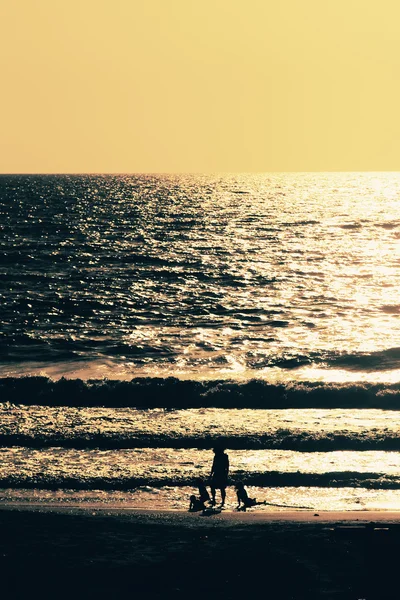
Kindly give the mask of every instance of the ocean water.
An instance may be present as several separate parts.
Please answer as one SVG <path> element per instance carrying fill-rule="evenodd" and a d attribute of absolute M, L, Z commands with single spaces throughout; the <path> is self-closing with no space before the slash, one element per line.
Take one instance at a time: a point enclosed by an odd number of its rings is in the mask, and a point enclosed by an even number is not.
<path fill-rule="evenodd" d="M 0 176 L 0 402 L 0 500 L 51 502 L 116 502 L 148 508 L 186 508 L 196 477 L 207 477 L 212 463 L 212 448 L 218 440 L 226 446 L 231 465 L 231 484 L 242 479 L 252 494 L 271 503 L 256 510 L 280 510 L 287 506 L 309 506 L 314 509 L 383 509 L 400 507 L 400 301 L 400 173 L 252 174 L 248 175 L 102 175 Z M 228 507 L 235 507 L 235 493 L 228 489 Z"/>

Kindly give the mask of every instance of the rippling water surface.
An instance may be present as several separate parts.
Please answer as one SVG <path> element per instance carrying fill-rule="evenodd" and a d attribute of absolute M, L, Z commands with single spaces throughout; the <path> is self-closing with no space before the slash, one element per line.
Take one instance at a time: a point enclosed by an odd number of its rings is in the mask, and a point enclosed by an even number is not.
<path fill-rule="evenodd" d="M 139 375 L 176 375 L 189 378 L 231 377 L 298 378 L 399 380 L 400 336 L 398 291 L 400 283 L 400 255 L 399 174 L 267 174 L 223 176 L 0 176 L 2 334 L 0 352 L 2 375 L 41 371 L 53 375 L 129 378 Z"/>
<path fill-rule="evenodd" d="M 231 484 L 243 479 L 252 494 L 271 503 L 258 510 L 279 510 L 286 506 L 309 506 L 314 509 L 391 509 L 400 507 L 400 302 L 400 174 L 365 173 L 327 174 L 187 175 L 0 176 L 0 292 L 1 314 L 0 349 L 0 501 L 79 502 L 122 502 L 130 506 L 186 508 L 196 477 L 209 475 L 214 443 L 223 441 L 231 459 Z M 227 505 L 234 507 L 235 494 L 230 487 Z"/>

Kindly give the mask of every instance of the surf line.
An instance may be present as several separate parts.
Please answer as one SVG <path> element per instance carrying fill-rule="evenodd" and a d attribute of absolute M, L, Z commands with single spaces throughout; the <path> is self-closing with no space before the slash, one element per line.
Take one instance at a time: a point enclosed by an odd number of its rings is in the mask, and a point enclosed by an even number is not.
<path fill-rule="evenodd" d="M 264 501 L 266 502 L 262 502 L 266 505 L 279 507 L 292 508 L 304 509 L 311 510 L 316 510 L 312 507 L 306 506 L 291 505 L 281 504 L 271 503 Z"/>

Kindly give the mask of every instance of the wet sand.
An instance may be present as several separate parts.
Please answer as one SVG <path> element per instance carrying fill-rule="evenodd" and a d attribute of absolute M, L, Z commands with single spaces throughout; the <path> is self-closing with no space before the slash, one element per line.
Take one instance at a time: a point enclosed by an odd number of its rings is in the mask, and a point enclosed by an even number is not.
<path fill-rule="evenodd" d="M 303 599 L 330 598 L 380 600 L 397 597 L 397 565 L 400 554 L 400 512 L 388 512 L 316 513 L 305 511 L 259 513 L 255 510 L 244 513 L 226 512 L 210 516 L 173 511 L 134 510 L 121 506 L 88 505 L 84 506 L 26 505 L 16 504 L 0 506 L 0 553 L 1 587 L 5 598 L 25 598 L 28 593 L 43 597 L 106 598 L 144 597 L 151 598 L 241 598 Z"/>

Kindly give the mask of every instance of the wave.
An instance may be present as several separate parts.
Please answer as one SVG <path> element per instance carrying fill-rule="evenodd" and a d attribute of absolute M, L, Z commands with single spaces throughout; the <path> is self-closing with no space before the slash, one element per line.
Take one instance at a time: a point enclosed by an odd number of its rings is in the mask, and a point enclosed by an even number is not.
<path fill-rule="evenodd" d="M 143 364 L 162 365 L 167 360 L 171 365 L 172 374 L 182 358 L 187 368 L 194 372 L 203 367 L 206 361 L 211 369 L 219 368 L 221 344 L 223 329 L 227 325 L 238 332 L 236 340 L 233 336 L 229 353 L 246 368 L 254 372 L 255 379 L 260 369 L 278 369 L 284 372 L 293 372 L 302 368 L 314 367 L 323 369 L 328 373 L 332 368 L 363 375 L 400 370 L 400 346 L 371 352 L 314 351 L 297 353 L 289 350 L 282 350 L 274 354 L 267 349 L 269 342 L 278 340 L 281 330 L 291 329 L 292 323 L 280 310 L 266 313 L 262 309 L 237 310 L 218 304 L 213 307 L 202 304 L 191 309 L 191 318 L 198 328 L 212 330 L 205 350 L 198 338 L 185 328 L 185 315 L 180 315 L 178 305 L 150 310 L 144 307 L 137 309 L 132 321 L 133 327 L 153 326 L 162 328 L 162 336 L 146 330 L 147 339 L 127 341 L 116 336 L 107 338 L 96 334 L 96 328 L 102 325 L 105 329 L 112 316 L 111 308 L 122 307 L 127 299 L 121 298 L 109 305 L 108 301 L 93 301 L 60 299 L 58 307 L 63 314 L 57 326 L 61 327 L 62 321 L 73 314 L 75 319 L 90 315 L 93 336 L 80 336 L 76 330 L 69 335 L 59 332 L 43 337 L 39 332 L 33 333 L 17 332 L 0 334 L 0 362 L 9 365 L 26 365 L 24 372 L 29 372 L 29 364 L 33 360 L 44 368 L 51 363 L 75 363 L 85 361 L 89 363 L 104 360 L 125 361 L 128 357 L 137 367 Z M 27 299 L 22 302 L 28 306 L 36 306 L 36 312 L 44 318 L 52 305 L 49 301 L 41 300 L 28 303 Z M 400 312 L 400 305 L 384 305 L 379 308 L 385 314 L 394 315 Z M 314 322 L 306 319 L 301 324 L 308 329 L 317 327 Z M 250 351 L 243 353 L 239 345 L 248 339 Z M 193 344 L 196 348 L 192 353 L 184 354 L 189 344 Z M 180 338 L 175 331 L 181 323 L 183 334 Z M 173 317 L 176 325 L 171 329 L 168 324 Z M 257 345 L 266 350 L 256 349 Z"/>
<path fill-rule="evenodd" d="M 232 450 L 286 450 L 302 452 L 359 451 L 400 451 L 400 438 L 396 434 L 388 435 L 381 434 L 376 436 L 372 433 L 366 436 L 365 432 L 342 434 L 331 433 L 318 435 L 314 433 L 304 432 L 295 433 L 284 430 L 278 430 L 272 434 L 246 435 L 206 435 L 202 436 L 157 434 L 138 434 L 126 436 L 120 434 L 106 435 L 99 433 L 89 433 L 85 435 L 71 435 L 56 434 L 52 435 L 24 434 L 0 434 L 0 448 L 21 447 L 39 449 L 45 448 L 96 449 L 103 450 L 156 448 L 209 450 L 217 445 L 221 445 Z"/>
<path fill-rule="evenodd" d="M 391 410 L 400 410 L 400 383 L 390 384 L 328 384 L 321 382 L 294 382 L 286 384 L 274 384 L 255 379 L 241 383 L 227 380 L 198 381 L 173 378 L 135 378 L 129 381 L 109 380 L 87 380 L 62 378 L 56 381 L 44 376 L 6 377 L 0 379 L 0 402 L 16 404 L 52 406 L 94 406 L 148 408 L 256 408 L 260 409 L 275 408 L 373 408 Z"/>
<path fill-rule="evenodd" d="M 400 489 L 400 477 L 393 475 L 383 475 L 379 473 L 364 473 L 345 471 L 320 474 L 316 473 L 285 473 L 273 471 L 260 473 L 248 473 L 237 471 L 234 476 L 230 477 L 229 485 L 234 485 L 241 480 L 244 484 L 262 487 L 328 487 L 332 488 L 353 487 L 372 489 Z M 67 477 L 39 476 L 29 477 L 16 475 L 0 478 L 0 488 L 51 489 L 49 490 L 64 489 L 132 490 L 139 487 L 147 486 L 157 488 L 168 486 L 184 487 L 196 485 L 196 478 L 192 477 L 166 476 L 160 476 L 156 478 L 148 477 L 107 478 L 101 477 Z"/>

